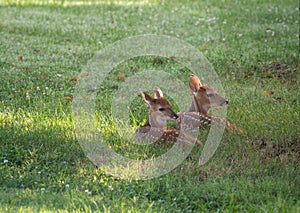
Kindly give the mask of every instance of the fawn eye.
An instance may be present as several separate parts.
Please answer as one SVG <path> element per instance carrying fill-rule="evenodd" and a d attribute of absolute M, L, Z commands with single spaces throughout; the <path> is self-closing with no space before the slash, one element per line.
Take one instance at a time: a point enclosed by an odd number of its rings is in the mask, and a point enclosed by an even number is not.
<path fill-rule="evenodd" d="M 159 108 L 159 111 L 165 111 L 165 108 Z"/>
<path fill-rule="evenodd" d="M 214 97 L 214 94 L 212 92 L 211 94 L 207 94 L 207 97 Z"/>

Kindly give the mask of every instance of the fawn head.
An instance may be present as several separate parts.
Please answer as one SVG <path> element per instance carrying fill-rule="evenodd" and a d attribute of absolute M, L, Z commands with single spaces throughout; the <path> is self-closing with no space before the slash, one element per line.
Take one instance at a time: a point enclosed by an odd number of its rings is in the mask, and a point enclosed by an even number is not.
<path fill-rule="evenodd" d="M 199 79 L 196 75 L 192 74 L 190 77 L 189 85 L 192 93 L 192 104 L 189 111 L 192 112 L 199 112 L 203 114 L 207 115 L 209 109 L 213 107 L 217 107 L 227 105 L 229 101 L 225 99 L 220 95 L 212 88 L 211 87 L 202 85 Z"/>
<path fill-rule="evenodd" d="M 163 94 L 161 90 L 157 87 L 154 87 L 154 98 L 150 97 L 147 93 L 143 92 L 141 94 L 144 100 L 150 107 L 149 117 L 148 120 L 149 124 L 153 127 L 160 128 L 166 127 L 166 121 L 169 120 L 175 120 L 179 117 L 178 116 L 172 109 L 172 107 L 170 103 L 164 98 L 163 99 Z"/>

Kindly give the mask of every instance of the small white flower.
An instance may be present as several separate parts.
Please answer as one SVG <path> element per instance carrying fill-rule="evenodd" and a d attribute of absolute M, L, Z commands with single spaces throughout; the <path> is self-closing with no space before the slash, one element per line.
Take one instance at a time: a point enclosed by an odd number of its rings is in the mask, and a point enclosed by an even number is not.
<path fill-rule="evenodd" d="M 26 92 L 26 99 L 29 99 L 30 97 L 30 91 L 28 89 Z"/>
<path fill-rule="evenodd" d="M 6 159 L 4 159 L 3 163 L 7 163 L 10 162 Z"/>
<path fill-rule="evenodd" d="M 41 188 L 41 191 L 44 191 L 45 189 L 46 188 Z"/>
<path fill-rule="evenodd" d="M 113 189 L 113 188 L 110 184 L 108 187 L 109 191 L 112 191 Z"/>
<path fill-rule="evenodd" d="M 91 193 L 87 188 L 84 192 L 90 195 L 91 195 Z"/>
<path fill-rule="evenodd" d="M 67 185 L 64 187 L 69 188 L 69 184 L 65 184 Z"/>
<path fill-rule="evenodd" d="M 238 36 L 238 37 L 242 37 L 244 35 L 240 33 Z"/>

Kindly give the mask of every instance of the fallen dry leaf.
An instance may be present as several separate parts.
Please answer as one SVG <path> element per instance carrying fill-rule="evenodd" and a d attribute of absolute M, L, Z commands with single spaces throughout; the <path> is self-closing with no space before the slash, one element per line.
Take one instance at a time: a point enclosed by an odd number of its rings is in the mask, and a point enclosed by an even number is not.
<path fill-rule="evenodd" d="M 135 66 L 131 66 L 130 69 L 131 71 L 136 72 L 138 71 L 138 68 Z"/>
<path fill-rule="evenodd" d="M 174 61 L 178 62 L 179 60 L 180 62 L 180 58 L 177 56 L 171 56 L 170 58 Z"/>
<path fill-rule="evenodd" d="M 77 82 L 79 80 L 78 76 L 73 76 L 71 79 L 71 81 Z"/>
<path fill-rule="evenodd" d="M 275 61 L 270 61 L 269 64 L 272 65 L 276 63 Z"/>
<path fill-rule="evenodd" d="M 72 101 L 72 97 L 68 96 L 63 97 L 69 102 L 71 102 Z"/>
<path fill-rule="evenodd" d="M 117 76 L 118 79 L 123 80 L 125 79 L 125 75 L 121 73 L 120 72 Z"/>
<path fill-rule="evenodd" d="M 263 95 L 268 96 L 269 96 L 274 94 L 274 91 L 270 90 L 269 91 L 265 91 L 264 90 Z"/>

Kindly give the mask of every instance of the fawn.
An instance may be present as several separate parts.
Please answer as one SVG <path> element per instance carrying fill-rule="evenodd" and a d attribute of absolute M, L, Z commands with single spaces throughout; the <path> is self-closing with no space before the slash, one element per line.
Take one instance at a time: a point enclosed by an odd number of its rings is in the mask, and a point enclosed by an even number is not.
<path fill-rule="evenodd" d="M 222 118 L 208 115 L 209 109 L 215 107 L 224 106 L 228 104 L 228 100 L 225 99 L 220 95 L 211 87 L 202 85 L 199 79 L 196 75 L 192 74 L 190 77 L 189 85 L 192 96 L 192 103 L 188 112 L 181 113 L 180 116 L 181 118 L 181 114 L 185 114 L 186 116 L 190 116 L 191 123 L 194 120 L 199 120 L 199 123 L 206 125 L 210 125 L 213 123 L 223 124 L 228 129 L 232 131 L 237 131 L 243 134 L 243 131 L 234 125 Z M 181 119 L 180 117 L 177 121 L 177 128 L 180 129 Z"/>
<path fill-rule="evenodd" d="M 172 109 L 171 104 L 163 97 L 163 93 L 158 87 L 154 87 L 154 98 L 150 97 L 147 93 L 143 92 L 141 94 L 144 100 L 150 107 L 149 115 L 147 120 L 145 124 L 138 128 L 136 132 L 136 136 L 140 139 L 150 139 L 161 142 L 174 142 L 179 139 L 190 142 L 196 142 L 196 145 L 203 146 L 202 142 L 187 135 L 184 131 L 173 128 L 167 127 L 167 120 L 177 120 L 178 116 Z"/>

